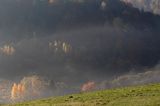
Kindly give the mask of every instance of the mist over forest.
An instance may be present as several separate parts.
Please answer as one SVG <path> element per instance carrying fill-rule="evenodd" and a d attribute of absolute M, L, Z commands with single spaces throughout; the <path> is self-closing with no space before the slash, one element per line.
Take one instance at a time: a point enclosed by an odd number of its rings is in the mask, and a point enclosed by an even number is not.
<path fill-rule="evenodd" d="M 129 85 L 159 82 L 158 75 L 160 75 L 159 71 L 160 49 L 160 12 L 158 0 L 0 0 L 0 89 L 5 89 L 0 93 L 1 95 L 0 100 L 7 103 L 6 98 L 15 99 L 14 91 L 20 100 L 22 95 L 18 94 L 23 91 L 25 87 L 32 86 L 27 91 L 27 96 L 22 99 L 23 100 L 27 99 L 32 96 L 28 92 L 35 90 L 35 98 L 43 96 L 48 96 L 63 95 L 68 93 L 79 92 L 81 91 L 81 85 L 89 81 L 93 81 L 97 89 L 103 89 L 113 87 L 124 86 Z M 18 91 L 15 90 L 17 87 Z"/>

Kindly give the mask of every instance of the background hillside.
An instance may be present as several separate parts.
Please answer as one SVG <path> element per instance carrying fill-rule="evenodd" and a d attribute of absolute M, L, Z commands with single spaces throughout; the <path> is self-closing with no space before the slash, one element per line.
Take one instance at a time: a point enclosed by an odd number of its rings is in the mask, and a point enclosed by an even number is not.
<path fill-rule="evenodd" d="M 9 103 L 13 101 L 16 102 L 26 100 L 31 100 L 46 97 L 75 93 L 80 92 L 83 85 L 91 84 L 96 89 L 103 89 L 128 86 L 129 85 L 138 85 L 150 83 L 160 82 L 160 64 L 159 66 L 160 58 L 160 25 L 159 2 L 155 2 L 158 0 L 0 0 L 0 103 Z"/>

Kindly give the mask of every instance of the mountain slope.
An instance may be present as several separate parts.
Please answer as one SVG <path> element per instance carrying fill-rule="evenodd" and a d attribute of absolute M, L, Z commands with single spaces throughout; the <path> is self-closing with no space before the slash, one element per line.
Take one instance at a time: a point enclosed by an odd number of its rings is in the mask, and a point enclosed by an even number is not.
<path fill-rule="evenodd" d="M 60 97 L 51 98 L 39 100 L 28 102 L 18 104 L 14 105 L 2 105 L 5 106 L 159 106 L 160 104 L 160 84 L 152 84 L 150 85 L 138 86 L 134 87 L 130 87 L 115 89 L 99 91 L 86 93 L 82 93 L 71 95 L 64 96 Z"/>

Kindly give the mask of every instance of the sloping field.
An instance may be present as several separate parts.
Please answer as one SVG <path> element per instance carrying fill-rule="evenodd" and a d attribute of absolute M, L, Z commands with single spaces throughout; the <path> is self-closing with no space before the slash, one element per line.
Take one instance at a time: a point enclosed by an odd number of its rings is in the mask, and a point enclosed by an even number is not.
<path fill-rule="evenodd" d="M 120 88 L 116 89 L 106 90 L 99 91 L 86 93 L 82 93 L 70 95 L 59 97 L 44 99 L 33 101 L 16 104 L 2 105 L 3 106 L 160 106 L 160 84 L 152 84 L 148 85 L 131 87 Z"/>

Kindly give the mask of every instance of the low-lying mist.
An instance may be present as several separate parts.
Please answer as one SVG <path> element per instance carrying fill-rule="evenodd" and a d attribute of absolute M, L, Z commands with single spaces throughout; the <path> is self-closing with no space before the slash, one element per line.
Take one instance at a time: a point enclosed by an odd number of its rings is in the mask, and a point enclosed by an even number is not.
<path fill-rule="evenodd" d="M 46 97 L 69 94 L 72 93 L 86 92 L 96 90 L 119 87 L 145 84 L 150 83 L 156 83 L 160 82 L 159 75 L 160 74 L 158 65 L 160 58 L 160 35 L 160 18 L 157 5 L 160 3 L 155 0 L 151 0 L 153 5 L 148 6 L 149 1 L 141 0 L 143 3 L 136 1 L 133 3 L 129 0 L 11 0 L 1 0 L 0 3 L 0 80 L 0 102 L 16 102 L 29 100 Z"/>

